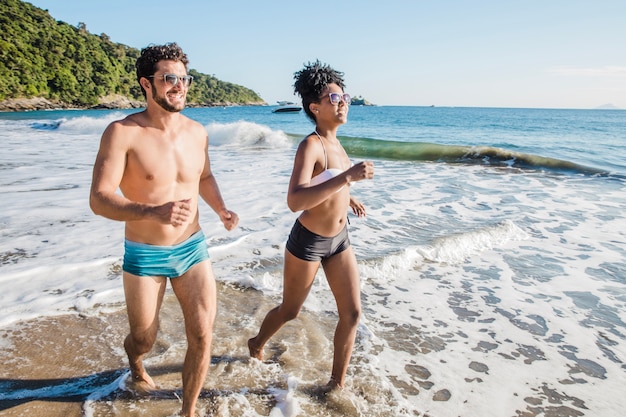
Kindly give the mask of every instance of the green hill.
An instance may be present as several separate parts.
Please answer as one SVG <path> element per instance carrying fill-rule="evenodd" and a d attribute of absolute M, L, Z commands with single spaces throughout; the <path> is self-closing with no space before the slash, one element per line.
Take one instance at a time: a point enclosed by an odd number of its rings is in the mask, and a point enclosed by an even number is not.
<path fill-rule="evenodd" d="M 20 0 L 1 0 L 0 5 L 0 109 L 19 109 L 19 103 L 28 103 L 36 108 L 52 107 L 69 108 L 114 107 L 137 107 L 142 105 L 144 99 L 136 79 L 134 64 L 141 50 L 121 44 L 112 42 L 106 34 L 96 35 L 89 33 L 85 24 L 81 23 L 76 27 L 54 19 L 46 11 Z M 189 73 L 194 76 L 194 83 L 188 94 L 188 105 L 193 106 L 202 106 L 242 104 L 265 104 L 261 97 L 248 88 L 219 80 L 214 77 L 190 69 Z"/>

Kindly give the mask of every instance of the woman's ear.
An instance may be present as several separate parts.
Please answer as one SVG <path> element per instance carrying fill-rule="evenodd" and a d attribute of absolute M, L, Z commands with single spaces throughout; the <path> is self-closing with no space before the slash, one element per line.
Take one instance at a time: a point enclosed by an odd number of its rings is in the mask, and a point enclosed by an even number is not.
<path fill-rule="evenodd" d="M 319 112 L 318 105 L 317 103 L 310 103 L 309 106 L 310 111 L 315 114 L 317 114 Z"/>

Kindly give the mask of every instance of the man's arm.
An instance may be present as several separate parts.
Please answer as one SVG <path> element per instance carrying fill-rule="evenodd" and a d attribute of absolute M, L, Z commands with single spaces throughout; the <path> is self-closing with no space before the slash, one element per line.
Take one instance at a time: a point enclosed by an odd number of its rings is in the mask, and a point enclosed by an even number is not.
<path fill-rule="evenodd" d="M 208 136 L 206 140 L 205 153 L 206 157 L 203 171 L 200 178 L 199 187 L 199 193 L 203 200 L 217 213 L 227 230 L 232 230 L 237 226 L 238 220 L 237 214 L 227 209 L 222 197 L 216 180 L 211 170 L 208 149 Z"/>
<path fill-rule="evenodd" d="M 94 213 L 113 220 L 128 221 L 144 219 L 150 216 L 151 210 L 149 205 L 134 202 L 117 193 L 120 184 L 124 173 L 129 145 L 123 134 L 124 129 L 123 122 L 115 122 L 108 126 L 103 134 L 94 166 L 89 204 Z"/>

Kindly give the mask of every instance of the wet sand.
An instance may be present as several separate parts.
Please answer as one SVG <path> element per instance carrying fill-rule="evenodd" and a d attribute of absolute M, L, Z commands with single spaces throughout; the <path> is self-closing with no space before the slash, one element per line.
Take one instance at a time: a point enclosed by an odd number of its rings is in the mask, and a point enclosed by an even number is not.
<path fill-rule="evenodd" d="M 124 304 L 107 308 L 107 312 L 95 312 L 91 315 L 69 314 L 26 321 L 0 330 L 0 359 L 3 365 L 0 371 L 0 400 L 0 416 L 69 417 L 85 415 L 85 402 L 89 402 L 87 414 L 95 416 L 170 416 L 180 409 L 182 363 L 186 345 L 181 311 L 173 294 L 167 292 L 161 312 L 159 336 L 155 345 L 146 358 L 146 367 L 161 390 L 149 396 L 142 396 L 123 389 L 114 389 L 128 376 L 127 359 L 122 345 L 128 329 Z M 276 390 L 286 390 L 288 382 L 284 380 L 285 368 L 289 373 L 300 372 L 322 381 L 330 375 L 331 345 L 325 334 L 332 336 L 334 317 L 324 320 L 304 314 L 296 323 L 285 326 L 280 340 L 265 349 L 266 362 L 250 359 L 246 342 L 258 328 L 263 316 L 277 302 L 253 290 L 244 290 L 218 283 L 218 316 L 214 333 L 212 363 L 198 404 L 207 415 L 238 415 L 234 397 L 245 393 L 246 401 L 261 415 L 269 415 L 276 402 Z M 306 357 L 317 357 L 321 365 L 308 370 L 300 364 Z M 316 385 L 297 388 L 312 398 L 319 394 Z M 108 388 L 109 394 L 90 402 L 89 396 L 92 392 Z"/>
<path fill-rule="evenodd" d="M 127 361 L 123 346 L 128 327 L 124 305 L 108 306 L 105 313 L 94 309 L 91 314 L 69 314 L 26 321 L 0 330 L 0 416 L 69 417 L 88 415 L 95 417 L 172 416 L 180 409 L 182 363 L 186 345 L 181 312 L 175 297 L 168 291 L 161 311 L 159 338 L 146 359 L 146 367 L 161 390 L 148 396 L 142 396 L 120 387 L 128 374 Z M 218 316 L 214 333 L 212 362 L 198 404 L 204 415 L 227 416 L 251 415 L 251 411 L 268 417 L 278 401 L 285 401 L 285 393 L 298 396 L 299 415 L 316 416 L 387 416 L 390 409 L 398 409 L 397 392 L 410 398 L 425 390 L 436 401 L 448 401 L 447 389 L 431 393 L 430 372 L 423 367 L 409 366 L 405 369 L 416 383 L 411 385 L 399 380 L 383 381 L 371 370 L 362 347 L 357 346 L 349 371 L 350 390 L 326 396 L 322 389 L 330 373 L 332 354 L 332 337 L 336 318 L 332 313 L 316 314 L 306 311 L 295 321 L 287 324 L 265 349 L 263 362 L 249 358 L 247 341 L 257 330 L 264 315 L 278 301 L 255 291 L 218 283 Z M 535 399 L 527 399 L 528 407 L 516 415 L 523 417 L 545 416 L 566 417 L 581 415 L 568 403 L 585 408 L 576 398 L 560 398 L 559 393 L 539 392 Z M 422 338 L 418 330 L 393 327 L 394 336 L 385 339 L 423 347 L 418 355 L 445 348 Z M 414 410 L 405 410 L 404 416 L 427 416 Z M 105 394 L 88 397 L 99 390 Z"/>
<path fill-rule="evenodd" d="M 125 305 L 107 307 L 107 312 L 93 312 L 94 315 L 68 314 L 25 321 L 0 330 L 0 359 L 2 366 L 0 373 L 0 392 L 24 394 L 23 398 L 15 399 L 0 398 L 0 416 L 27 416 L 40 417 L 62 416 L 67 417 L 84 415 L 83 404 L 95 387 L 106 387 L 128 373 L 127 360 L 123 347 L 123 342 L 128 330 Z M 173 294 L 167 293 L 161 313 L 159 336 L 153 350 L 146 356 L 147 369 L 160 386 L 181 387 L 180 381 L 185 342 L 184 328 L 179 307 Z M 221 361 L 233 361 L 233 355 L 238 355 L 237 361 L 248 361 L 245 343 L 241 343 L 241 348 L 225 356 L 224 349 L 232 349 L 237 341 L 231 341 L 227 334 L 232 334 L 232 310 L 235 305 L 248 309 L 247 314 L 253 319 L 255 310 L 264 304 L 260 292 L 255 303 L 234 303 L 233 298 L 240 290 L 218 284 L 220 294 L 218 298 L 218 320 L 215 331 L 212 369 Z M 179 390 L 175 388 L 158 393 L 156 397 L 165 397 L 177 407 Z M 128 392 L 117 392 L 114 401 L 132 402 L 132 395 Z M 151 356 L 160 359 L 151 366 Z M 236 338 L 243 340 L 247 334 L 242 333 Z M 221 315 L 227 308 L 230 312 L 226 317 Z M 173 356 L 160 360 L 172 352 Z M 248 290 L 248 296 L 256 294 Z M 203 396 L 211 395 L 208 390 Z"/>
<path fill-rule="evenodd" d="M 27 395 L 21 399 L 0 401 L 0 416 L 81 416 L 83 402 L 88 395 L 81 394 L 79 389 L 64 389 L 63 387 L 70 384 L 85 385 L 94 378 L 102 382 L 113 381 L 126 371 L 126 364 L 119 350 L 127 329 L 125 311 L 122 307 L 118 312 L 95 316 L 81 316 L 75 314 L 43 318 L 17 324 L 11 329 L 3 329 L 0 333 L 3 347 L 0 356 L 3 365 L 0 374 L 0 382 L 4 392 L 24 390 L 35 395 Z M 49 398 L 39 399 L 49 394 L 45 391 L 59 392 Z"/>

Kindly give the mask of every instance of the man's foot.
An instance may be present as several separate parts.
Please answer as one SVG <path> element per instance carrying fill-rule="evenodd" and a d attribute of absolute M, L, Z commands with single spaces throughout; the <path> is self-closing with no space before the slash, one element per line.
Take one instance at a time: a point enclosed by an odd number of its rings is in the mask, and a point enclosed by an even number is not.
<path fill-rule="evenodd" d="M 149 394 L 157 390 L 157 386 L 149 375 L 145 371 L 141 373 L 136 373 L 131 371 L 131 375 L 128 381 L 127 387 L 131 390 L 136 392 L 140 394 Z"/>
<path fill-rule="evenodd" d="M 253 338 L 252 338 L 248 340 L 248 342 L 249 352 L 251 357 L 262 361 L 263 360 L 263 356 L 262 347 L 258 347 L 255 343 Z"/>

